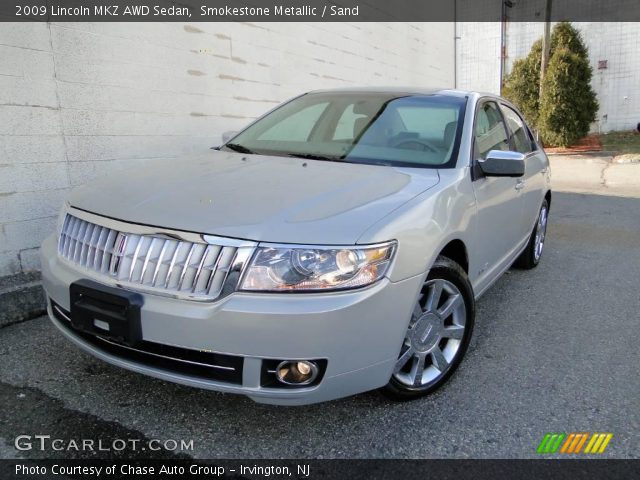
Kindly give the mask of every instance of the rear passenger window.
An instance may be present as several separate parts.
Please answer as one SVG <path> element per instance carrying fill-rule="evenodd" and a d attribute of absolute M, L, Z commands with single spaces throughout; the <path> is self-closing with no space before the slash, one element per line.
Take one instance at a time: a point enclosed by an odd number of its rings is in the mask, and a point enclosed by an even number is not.
<path fill-rule="evenodd" d="M 487 102 L 482 105 L 478 111 L 476 117 L 474 129 L 476 158 L 486 159 L 487 154 L 492 150 L 509 150 L 509 144 L 504 122 L 501 114 L 497 106 L 494 102 Z"/>
<path fill-rule="evenodd" d="M 506 105 L 502 105 L 503 112 L 510 131 L 510 141 L 511 149 L 521 153 L 528 153 L 532 151 L 532 143 L 523 120 L 521 118 L 516 111 Z"/>

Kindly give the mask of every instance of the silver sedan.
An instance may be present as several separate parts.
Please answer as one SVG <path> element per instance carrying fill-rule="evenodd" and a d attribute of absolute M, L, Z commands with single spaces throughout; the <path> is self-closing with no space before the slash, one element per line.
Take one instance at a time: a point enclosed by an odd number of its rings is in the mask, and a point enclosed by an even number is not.
<path fill-rule="evenodd" d="M 228 134 L 222 146 L 192 157 L 161 162 L 99 180 L 72 193 L 60 216 L 58 230 L 42 244 L 43 277 L 51 320 L 72 342 L 95 356 L 120 367 L 186 385 L 247 395 L 258 402 L 294 405 L 329 400 L 377 388 L 394 399 L 412 399 L 428 394 L 446 382 L 463 358 L 473 330 L 475 301 L 513 264 L 532 269 L 541 260 L 551 199 L 549 161 L 516 108 L 500 97 L 464 91 L 372 88 L 310 92 L 282 104 L 238 133 Z"/>

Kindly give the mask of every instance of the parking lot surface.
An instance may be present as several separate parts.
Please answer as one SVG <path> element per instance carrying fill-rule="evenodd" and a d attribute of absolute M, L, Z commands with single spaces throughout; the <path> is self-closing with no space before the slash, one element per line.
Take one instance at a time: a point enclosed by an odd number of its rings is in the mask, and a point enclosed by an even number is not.
<path fill-rule="evenodd" d="M 535 449 L 546 432 L 610 432 L 615 434 L 603 457 L 633 458 L 638 456 L 640 424 L 640 348 L 640 199 L 557 193 L 553 196 L 546 248 L 540 267 L 531 271 L 510 270 L 479 302 L 474 335 L 469 351 L 458 372 L 444 388 L 426 399 L 405 403 L 392 403 L 374 391 L 338 401 L 304 407 L 281 407 L 258 405 L 243 397 L 198 390 L 168 383 L 109 366 L 81 352 L 61 336 L 45 317 L 0 329 L 0 458 L 147 456 L 151 453 L 125 451 L 121 453 L 15 451 L 14 438 L 22 434 L 45 434 L 64 439 L 130 438 L 193 441 L 193 450 L 182 453 L 199 458 L 328 458 L 537 457 Z M 164 452 L 151 455 L 173 457 L 177 452 Z"/>

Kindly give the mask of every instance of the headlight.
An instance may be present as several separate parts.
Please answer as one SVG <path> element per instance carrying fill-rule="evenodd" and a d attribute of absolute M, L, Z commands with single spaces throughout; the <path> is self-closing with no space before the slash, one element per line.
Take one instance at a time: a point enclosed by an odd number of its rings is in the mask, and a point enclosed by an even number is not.
<path fill-rule="evenodd" d="M 373 246 L 351 247 L 262 246 L 257 248 L 245 272 L 240 290 L 257 291 L 320 291 L 357 288 L 372 284 L 384 276 L 391 262 L 396 246 L 395 241 Z"/>

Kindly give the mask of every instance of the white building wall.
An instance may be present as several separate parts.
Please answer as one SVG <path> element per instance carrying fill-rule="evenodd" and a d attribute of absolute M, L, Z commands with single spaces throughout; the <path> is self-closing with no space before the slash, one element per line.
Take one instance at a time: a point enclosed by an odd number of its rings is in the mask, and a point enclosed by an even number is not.
<path fill-rule="evenodd" d="M 454 23 L 335 23 L 209 23 L 195 24 L 167 23 L 3 23 L 0 29 L 0 276 L 38 268 L 37 248 L 47 234 L 54 231 L 57 213 L 69 189 L 99 176 L 145 163 L 152 169 L 154 160 L 206 149 L 220 141 L 222 131 L 235 130 L 287 98 L 312 89 L 356 85 L 399 85 L 452 86 L 454 81 Z"/>
<path fill-rule="evenodd" d="M 498 94 L 500 90 L 500 32 L 501 24 L 497 22 L 458 22 L 456 29 L 457 47 L 457 63 L 456 67 L 457 75 L 457 88 L 465 90 L 479 91 Z"/>

